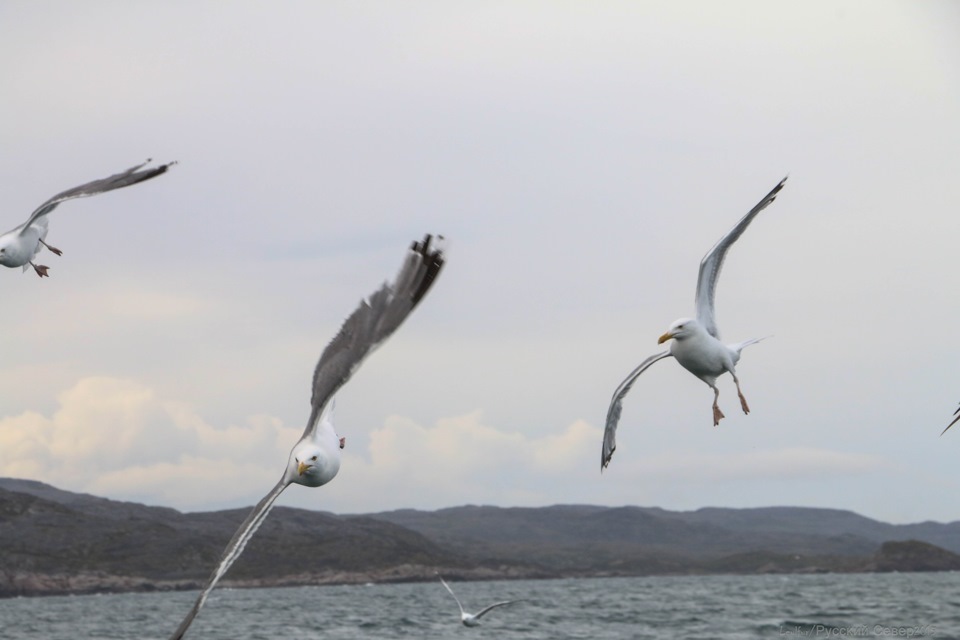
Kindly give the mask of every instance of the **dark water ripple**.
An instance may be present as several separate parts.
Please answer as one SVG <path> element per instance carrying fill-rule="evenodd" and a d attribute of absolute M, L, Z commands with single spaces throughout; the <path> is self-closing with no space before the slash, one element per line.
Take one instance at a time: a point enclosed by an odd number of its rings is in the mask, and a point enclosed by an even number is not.
<path fill-rule="evenodd" d="M 468 609 L 475 611 L 500 599 L 525 599 L 520 603 L 491 612 L 480 628 L 462 628 L 456 605 L 439 583 L 215 591 L 187 637 L 214 640 L 275 640 L 279 638 L 349 640 L 364 638 L 414 638 L 427 640 L 456 637 L 573 640 L 688 638 L 693 639 L 899 637 L 960 639 L 960 573 L 785 576 L 714 576 L 454 583 L 454 588 Z M 159 593 L 0 600 L 0 638 L 8 640 L 64 640 L 165 639 L 192 603 L 194 593 Z"/>

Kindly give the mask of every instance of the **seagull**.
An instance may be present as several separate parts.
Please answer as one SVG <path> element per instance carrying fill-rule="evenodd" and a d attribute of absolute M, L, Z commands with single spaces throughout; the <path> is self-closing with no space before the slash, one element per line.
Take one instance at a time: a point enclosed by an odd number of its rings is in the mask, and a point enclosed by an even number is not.
<path fill-rule="evenodd" d="M 464 626 L 471 627 L 475 627 L 480 625 L 479 619 L 494 608 L 518 602 L 518 600 L 504 601 L 495 603 L 474 614 L 469 613 L 464 610 L 461 603 L 451 588 L 438 572 L 437 575 L 443 585 L 450 593 L 457 603 L 460 610 L 461 621 Z"/>
<path fill-rule="evenodd" d="M 676 320 L 658 340 L 658 345 L 673 339 L 668 350 L 652 355 L 635 368 L 615 390 L 608 409 L 601 458 L 601 471 L 608 466 L 616 447 L 616 431 L 622 408 L 622 401 L 640 375 L 657 361 L 673 356 L 682 366 L 711 387 L 714 393 L 713 422 L 715 427 L 724 416 L 718 405 L 719 390 L 715 383 L 717 378 L 728 371 L 734 379 L 743 412 L 749 415 L 749 406 L 741 390 L 735 367 L 744 348 L 765 338 L 747 340 L 738 344 L 726 345 L 720 342 L 715 316 L 714 301 L 717 282 L 726 253 L 758 214 L 774 200 L 786 182 L 786 176 L 725 235 L 716 244 L 705 256 L 700 264 L 696 295 L 696 318 L 683 318 Z"/>
<path fill-rule="evenodd" d="M 24 271 L 31 265 L 39 277 L 48 277 L 48 267 L 32 261 L 44 246 L 59 257 L 63 252 L 45 242 L 48 229 L 47 215 L 61 203 L 71 199 L 91 196 L 143 182 L 166 172 L 175 162 L 170 163 L 147 169 L 142 168 L 152 160 L 148 159 L 146 162 L 109 177 L 92 181 L 62 192 L 49 199 L 33 212 L 23 224 L 0 236 L 0 264 L 11 268 L 22 267 Z"/>
<path fill-rule="evenodd" d="M 182 639 L 213 588 L 240 555 L 246 545 L 266 518 L 274 502 L 289 485 L 294 483 L 310 487 L 319 487 L 331 481 L 338 473 L 343 442 L 337 435 L 326 407 L 337 390 L 345 384 L 367 356 L 396 330 L 427 293 L 444 264 L 443 249 L 431 247 L 432 236 L 426 235 L 423 241 L 413 243 L 394 282 L 384 284 L 368 298 L 346 319 L 339 332 L 324 350 L 314 371 L 312 385 L 311 412 L 302 436 L 292 449 L 284 472 L 279 481 L 253 509 L 235 533 L 225 549 L 218 564 L 191 609 L 173 634 L 171 640 Z"/>
<path fill-rule="evenodd" d="M 950 424 L 941 432 L 941 436 L 955 424 L 960 420 L 960 407 L 954 413 L 954 418 Z"/>

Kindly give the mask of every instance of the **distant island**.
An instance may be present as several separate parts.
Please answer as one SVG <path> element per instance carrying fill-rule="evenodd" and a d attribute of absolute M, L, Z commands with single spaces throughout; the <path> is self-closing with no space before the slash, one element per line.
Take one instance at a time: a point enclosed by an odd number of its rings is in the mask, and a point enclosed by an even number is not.
<path fill-rule="evenodd" d="M 960 569 L 960 522 L 892 525 L 841 510 L 787 507 L 744 509 L 708 508 L 678 513 L 657 508 L 560 505 L 540 508 L 459 507 L 430 511 L 406 510 L 346 516 L 278 506 L 221 584 L 236 587 L 419 581 L 435 579 L 434 570 L 460 580 L 706 574 L 951 571 Z M 200 588 L 248 509 L 184 514 L 173 509 L 117 501 L 65 491 L 34 481 L 0 478 L 0 597 Z"/>

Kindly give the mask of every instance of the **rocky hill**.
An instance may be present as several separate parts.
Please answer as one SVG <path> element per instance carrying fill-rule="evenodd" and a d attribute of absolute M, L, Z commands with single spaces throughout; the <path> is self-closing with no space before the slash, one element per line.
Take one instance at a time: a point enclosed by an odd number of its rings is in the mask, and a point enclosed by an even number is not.
<path fill-rule="evenodd" d="M 920 540 L 960 554 L 960 522 L 894 525 L 877 521 L 844 510 L 785 507 L 745 509 L 706 508 L 688 512 L 673 512 L 658 508 L 565 505 L 539 508 L 459 507 L 434 511 L 401 510 L 374 514 L 369 516 L 414 530 L 435 541 L 463 548 L 472 558 L 531 558 L 565 549 L 576 550 L 586 564 L 593 554 L 611 550 L 622 561 L 634 554 L 654 553 L 659 556 L 708 559 L 756 551 L 796 555 L 847 556 L 870 556 L 886 541 Z"/>
<path fill-rule="evenodd" d="M 459 507 L 430 512 L 411 510 L 349 516 L 281 507 L 275 509 L 225 579 L 224 585 L 249 586 L 431 580 L 435 569 L 459 579 L 709 573 L 960 570 L 960 523 L 895 525 L 878 522 L 847 511 L 777 507 L 765 509 L 703 509 L 691 512 L 674 512 L 654 508 L 565 505 L 540 508 Z M 67 492 L 33 481 L 0 479 L 0 596 L 199 588 L 248 509 L 186 514 L 179 511 Z"/>
<path fill-rule="evenodd" d="M 0 596 L 115 590 L 144 590 L 198 587 L 206 579 L 226 544 L 249 510 L 243 509 L 191 514 L 60 491 L 41 483 L 0 480 Z M 326 513 L 277 507 L 232 569 L 224 583 L 268 585 L 408 579 L 419 574 L 432 577 L 433 566 L 461 566 L 454 556 L 422 535 L 388 522 L 359 516 L 342 518 Z"/>

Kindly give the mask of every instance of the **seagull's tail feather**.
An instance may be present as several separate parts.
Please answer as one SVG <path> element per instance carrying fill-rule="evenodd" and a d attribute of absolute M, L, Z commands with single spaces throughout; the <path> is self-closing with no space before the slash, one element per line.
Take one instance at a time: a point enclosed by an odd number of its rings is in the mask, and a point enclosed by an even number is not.
<path fill-rule="evenodd" d="M 739 355 L 742 350 L 747 347 L 772 337 L 774 336 L 772 334 L 770 335 L 759 338 L 750 339 L 737 344 L 728 345 L 729 348 L 734 351 Z"/>

